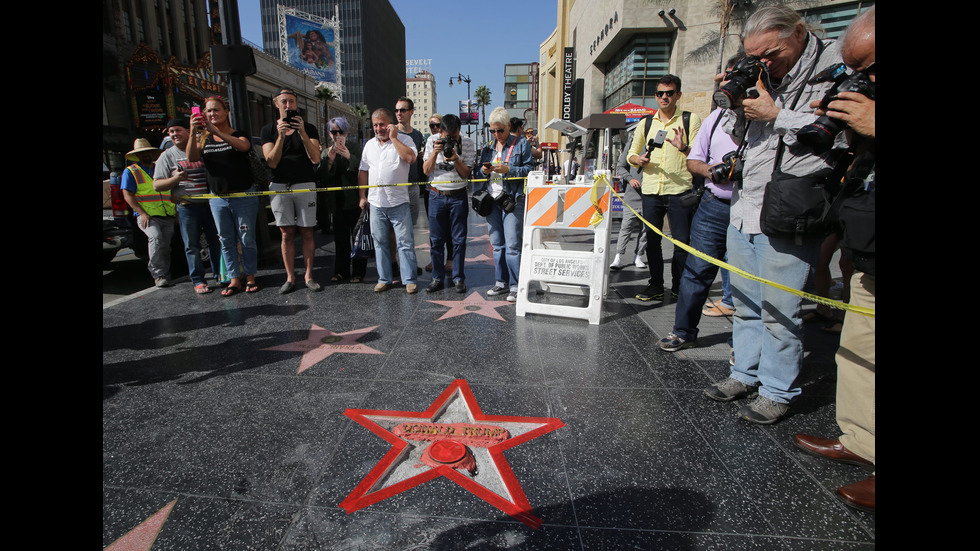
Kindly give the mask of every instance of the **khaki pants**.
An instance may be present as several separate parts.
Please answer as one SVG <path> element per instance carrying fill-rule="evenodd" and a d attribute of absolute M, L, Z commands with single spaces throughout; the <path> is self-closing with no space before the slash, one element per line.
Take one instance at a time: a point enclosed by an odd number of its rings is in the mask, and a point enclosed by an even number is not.
<path fill-rule="evenodd" d="M 838 369 L 837 398 L 837 420 L 842 431 L 840 442 L 849 450 L 874 463 L 875 459 L 875 318 L 853 313 L 848 313 L 843 326 L 840 346 L 836 358 Z M 855 271 L 851 281 L 851 305 L 875 308 L 875 276 Z"/>

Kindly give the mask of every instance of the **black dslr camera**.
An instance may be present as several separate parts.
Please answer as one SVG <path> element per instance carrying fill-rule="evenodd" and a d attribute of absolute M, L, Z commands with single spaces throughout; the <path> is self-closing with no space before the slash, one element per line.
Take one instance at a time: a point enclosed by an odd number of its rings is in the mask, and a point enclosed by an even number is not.
<path fill-rule="evenodd" d="M 826 93 L 820 104 L 820 109 L 826 111 L 829 104 L 838 99 L 839 92 L 857 92 L 873 100 L 875 99 L 875 85 L 864 72 L 859 72 L 852 75 L 847 75 L 847 68 L 845 64 L 841 63 L 825 70 L 808 81 L 809 85 L 824 82 L 835 82 L 834 86 Z M 817 152 L 826 151 L 832 147 L 835 136 L 847 126 L 846 122 L 821 115 L 815 122 L 801 128 L 796 134 L 797 139 Z"/>
<path fill-rule="evenodd" d="M 727 181 L 736 182 L 741 176 L 743 165 L 743 160 L 741 155 L 736 151 L 732 151 L 724 155 L 724 156 L 721 164 L 715 165 L 709 168 L 710 180 L 718 185 Z"/>
<path fill-rule="evenodd" d="M 446 138 L 440 138 L 435 142 L 443 145 L 443 156 L 445 160 L 444 162 L 438 164 L 440 169 L 446 171 L 452 171 L 455 167 L 455 163 L 454 163 L 457 153 L 455 149 L 458 144 L 454 138 L 448 135 Z"/>
<path fill-rule="evenodd" d="M 750 56 L 739 60 L 734 67 L 725 74 L 728 82 L 713 94 L 713 100 L 720 108 L 731 109 L 735 101 L 747 93 L 745 92 L 755 86 L 761 76 L 766 87 L 771 90 L 770 78 L 767 66 L 758 57 Z M 749 97 L 757 97 L 757 94 L 750 93 Z"/>

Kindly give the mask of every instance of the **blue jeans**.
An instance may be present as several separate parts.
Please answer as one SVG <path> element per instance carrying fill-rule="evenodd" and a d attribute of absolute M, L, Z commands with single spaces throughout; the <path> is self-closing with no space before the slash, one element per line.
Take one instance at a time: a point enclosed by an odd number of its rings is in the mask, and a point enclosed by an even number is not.
<path fill-rule="evenodd" d="M 517 291 L 520 271 L 525 195 L 516 199 L 517 204 L 513 212 L 507 214 L 495 203 L 491 212 L 487 217 L 490 240 L 493 250 L 496 284 L 515 292 Z"/>
<path fill-rule="evenodd" d="M 377 207 L 373 205 L 369 205 L 370 213 L 371 232 L 375 243 L 375 251 L 377 268 L 379 275 L 379 283 L 389 284 L 393 281 L 389 235 L 390 229 L 394 231 L 399 258 L 399 266 L 401 274 L 401 279 L 404 284 L 416 283 L 417 273 L 417 263 L 409 202 L 391 207 Z"/>
<path fill-rule="evenodd" d="M 735 310 L 733 333 L 735 361 L 731 376 L 745 384 L 760 385 L 760 395 L 779 403 L 789 403 L 801 393 L 799 378 L 803 359 L 802 333 L 802 298 L 779 289 L 740 277 L 732 279 Z M 727 244 L 730 263 L 760 277 L 794 289 L 803 289 L 819 253 L 821 239 L 805 238 L 799 246 L 793 238 L 771 237 L 761 234 L 745 234 L 729 224 Z"/>
<path fill-rule="evenodd" d="M 451 240 L 453 255 L 453 281 L 465 281 L 464 266 L 466 247 L 468 217 L 469 207 L 467 194 L 465 188 L 459 192 L 449 196 L 443 195 L 434 190 L 430 192 L 428 214 L 430 230 L 430 238 L 433 281 L 441 281 L 445 276 L 445 260 L 444 247 L 448 236 Z"/>
<path fill-rule="evenodd" d="M 217 229 L 221 245 L 221 251 L 226 267 L 228 277 L 233 278 L 254 275 L 257 271 L 256 219 L 259 206 L 258 197 L 236 197 L 210 199 L 210 207 Z M 242 250 L 240 261 L 238 248 L 240 243 Z M 252 187 L 249 191 L 255 191 Z"/>
<path fill-rule="evenodd" d="M 652 195 L 642 194 L 643 208 L 642 213 L 644 218 L 659 230 L 663 229 L 665 215 L 669 221 L 671 237 L 676 240 L 688 244 L 690 239 L 690 227 L 693 209 L 682 207 L 678 195 Z M 648 284 L 658 287 L 663 288 L 664 284 L 664 262 L 661 244 L 661 237 L 649 228 L 645 227 L 647 234 L 647 260 L 651 276 Z M 672 289 L 677 291 L 680 285 L 681 277 L 688 255 L 682 248 L 674 246 L 671 268 L 672 280 Z"/>
<path fill-rule="evenodd" d="M 202 232 L 205 236 L 207 241 L 212 272 L 216 280 L 220 275 L 220 261 L 221 247 L 216 226 L 212 214 L 209 203 L 203 203 L 178 204 L 177 209 L 180 232 L 185 245 L 185 255 L 187 260 L 191 282 L 195 286 L 206 283 L 206 276 L 207 268 L 202 260 L 200 243 Z"/>
<path fill-rule="evenodd" d="M 708 297 L 710 289 L 719 269 L 717 266 L 692 255 L 688 255 L 679 289 L 675 313 L 674 333 L 685 340 L 696 340 L 702 309 Z M 690 246 L 714 258 L 722 258 L 726 253 L 726 243 L 730 214 L 730 205 L 717 199 L 710 191 L 706 191 L 695 213 L 691 227 Z"/>

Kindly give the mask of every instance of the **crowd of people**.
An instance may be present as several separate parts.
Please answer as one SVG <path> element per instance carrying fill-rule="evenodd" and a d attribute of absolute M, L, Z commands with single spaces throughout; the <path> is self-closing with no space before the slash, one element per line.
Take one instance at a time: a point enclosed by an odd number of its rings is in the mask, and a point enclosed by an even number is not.
<path fill-rule="evenodd" d="M 616 168 L 627 189 L 626 200 L 658 229 L 669 219 L 671 237 L 750 273 L 792 289 L 804 289 L 827 246 L 826 208 L 814 218 L 813 205 L 827 207 L 827 190 L 834 189 L 833 212 L 843 230 L 833 234 L 850 266 L 850 303 L 874 309 L 874 7 L 858 16 L 839 41 L 819 39 L 795 11 L 780 6 L 758 9 L 745 23 L 742 53 L 728 61 L 721 88 L 732 96 L 704 119 L 677 106 L 682 96 L 681 79 L 667 74 L 657 84 L 658 112 L 638 122 Z M 286 275 L 280 294 L 295 290 L 295 236 L 301 238 L 305 287 L 317 292 L 322 287 L 313 278 L 313 234 L 318 212 L 332 215 L 337 254 L 332 283 L 363 281 L 367 260 L 350 256 L 356 224 L 367 211 L 378 274 L 374 292 L 386 292 L 401 283 L 409 295 L 419 292 L 414 234 L 421 185 L 389 185 L 426 182 L 432 278 L 425 291 L 466 291 L 465 252 L 471 205 L 467 185 L 473 179 L 472 208 L 487 220 L 496 278 L 487 294 L 516 302 L 521 259 L 525 180 L 541 151 L 503 107 L 494 108 L 487 120 L 492 139 L 479 150 L 460 131 L 460 119 L 452 115 L 430 117 L 428 139 L 409 124 L 415 107 L 409 97 L 398 98 L 394 111 L 378 108 L 370 115 L 375 136 L 361 147 L 343 117 L 329 120 L 330 146 L 322 149 L 317 129 L 300 118 L 293 90 L 281 89 L 274 98 L 280 117 L 262 129 L 262 151 L 272 174 L 270 190 L 300 190 L 344 186 L 345 190 L 317 193 L 274 194 L 271 205 L 283 237 L 281 249 Z M 124 172 L 122 189 L 149 243 L 149 270 L 158 286 L 169 286 L 169 241 L 177 224 L 184 240 L 191 281 L 196 293 L 211 293 L 200 249 L 202 234 L 210 245 L 220 244 L 220 257 L 211 254 L 211 272 L 229 276 L 222 295 L 257 292 L 256 197 L 198 198 L 205 193 L 226 194 L 256 189 L 250 139 L 230 126 L 228 104 L 213 96 L 189 119 L 171 119 L 167 131 L 175 146 L 162 153 L 140 139 L 127 157 L 135 162 Z M 719 402 L 746 400 L 738 415 L 747 422 L 770 425 L 784 418 L 801 392 L 803 298 L 751 279 L 723 276 L 723 299 L 712 304 L 706 301 L 719 267 L 674 246 L 669 294 L 676 300 L 674 330 L 657 344 L 666 353 L 696 346 L 700 315 L 733 315 L 731 375 L 703 390 L 706 397 Z M 838 355 L 838 439 L 799 434 L 794 443 L 806 452 L 829 459 L 875 468 L 874 316 L 846 315 Z M 628 248 L 639 221 L 626 216 L 611 269 L 620 269 L 631 255 L 637 268 L 649 268 L 649 283 L 635 298 L 641 301 L 664 300 L 666 292 L 660 235 L 649 228 Z M 874 474 L 837 490 L 847 505 L 874 511 Z M 822 78 L 846 65 L 848 78 L 870 82 L 870 90 L 841 86 L 841 79 Z M 807 134 L 836 124 L 843 126 L 821 145 Z M 747 86 L 738 89 L 739 75 L 749 75 Z M 810 189 L 824 189 L 819 198 L 806 195 Z"/>

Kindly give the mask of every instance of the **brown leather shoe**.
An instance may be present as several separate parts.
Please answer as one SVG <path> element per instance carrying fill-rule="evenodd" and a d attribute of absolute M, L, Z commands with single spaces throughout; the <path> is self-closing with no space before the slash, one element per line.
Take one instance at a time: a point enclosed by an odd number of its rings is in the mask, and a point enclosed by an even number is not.
<path fill-rule="evenodd" d="M 866 512 L 875 513 L 875 476 L 873 475 L 865 480 L 836 489 L 836 496 L 845 504 L 849 506 Z"/>
<path fill-rule="evenodd" d="M 839 441 L 839 439 L 828 439 L 810 435 L 800 434 L 795 435 L 795 443 L 797 447 L 812 455 L 825 458 L 844 463 L 860 466 L 875 466 L 869 461 L 846 449 Z"/>

